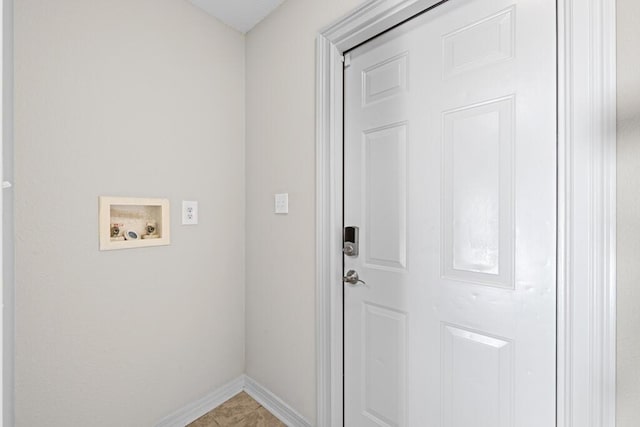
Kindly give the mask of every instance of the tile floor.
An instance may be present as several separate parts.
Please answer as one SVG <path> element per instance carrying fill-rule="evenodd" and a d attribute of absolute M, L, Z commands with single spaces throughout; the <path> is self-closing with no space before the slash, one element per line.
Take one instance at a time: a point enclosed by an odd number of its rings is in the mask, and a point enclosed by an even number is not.
<path fill-rule="evenodd" d="M 246 393 L 241 392 L 224 403 L 188 425 L 187 427 L 287 427 L 280 421 Z"/>

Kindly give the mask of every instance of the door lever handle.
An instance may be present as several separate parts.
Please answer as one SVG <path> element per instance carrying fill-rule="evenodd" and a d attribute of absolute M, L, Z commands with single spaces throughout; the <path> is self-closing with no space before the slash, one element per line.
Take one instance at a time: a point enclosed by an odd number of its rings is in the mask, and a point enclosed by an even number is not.
<path fill-rule="evenodd" d="M 358 273 L 354 270 L 349 270 L 343 278 L 343 282 L 348 283 L 353 285 L 357 285 L 358 283 L 367 284 L 364 281 L 359 279 L 359 277 Z"/>

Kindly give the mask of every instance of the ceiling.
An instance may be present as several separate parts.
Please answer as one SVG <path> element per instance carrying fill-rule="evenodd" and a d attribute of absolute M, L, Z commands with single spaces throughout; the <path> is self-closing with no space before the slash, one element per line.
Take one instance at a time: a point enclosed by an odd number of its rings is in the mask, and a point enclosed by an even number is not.
<path fill-rule="evenodd" d="M 195 5 L 199 7 L 226 24 L 245 34 L 278 7 L 284 0 L 189 0 Z"/>

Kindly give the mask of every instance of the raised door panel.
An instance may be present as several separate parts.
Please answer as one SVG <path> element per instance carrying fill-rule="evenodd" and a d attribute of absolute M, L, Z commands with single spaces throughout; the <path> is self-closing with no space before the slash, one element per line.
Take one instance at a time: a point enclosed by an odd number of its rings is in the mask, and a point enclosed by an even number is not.
<path fill-rule="evenodd" d="M 513 206 L 514 202 L 513 187 L 513 135 L 514 126 L 513 97 L 506 97 L 445 112 L 443 118 L 443 166 L 442 189 L 443 211 L 442 219 L 443 247 L 443 276 L 450 279 L 513 288 Z"/>
<path fill-rule="evenodd" d="M 407 220 L 406 205 L 407 161 L 406 156 L 407 134 L 407 123 L 400 123 L 364 132 L 363 156 L 365 229 L 362 238 L 364 248 L 365 262 L 371 267 L 402 269 L 406 267 L 406 248 Z"/>
<path fill-rule="evenodd" d="M 513 395 L 514 386 L 513 371 L 513 343 L 508 340 L 445 324 L 442 328 L 443 337 L 441 350 L 442 354 L 443 412 L 443 427 L 513 427 L 514 400 Z"/>
<path fill-rule="evenodd" d="M 361 379 L 362 411 L 363 415 L 376 424 L 385 427 L 397 427 L 404 426 L 406 417 L 405 411 L 406 407 L 405 397 L 406 383 L 406 314 L 395 310 L 370 304 L 365 302 L 362 306 L 362 370 Z"/>
<path fill-rule="evenodd" d="M 363 106 L 389 98 L 402 92 L 407 89 L 408 78 L 407 74 L 408 70 L 407 66 L 408 56 L 407 52 L 402 53 L 367 68 L 362 72 L 363 96 Z"/>
<path fill-rule="evenodd" d="M 471 71 L 491 64 L 510 59 L 514 56 L 515 40 L 515 6 L 507 9 L 447 34 L 442 38 L 443 48 L 443 74 L 445 78 Z"/>

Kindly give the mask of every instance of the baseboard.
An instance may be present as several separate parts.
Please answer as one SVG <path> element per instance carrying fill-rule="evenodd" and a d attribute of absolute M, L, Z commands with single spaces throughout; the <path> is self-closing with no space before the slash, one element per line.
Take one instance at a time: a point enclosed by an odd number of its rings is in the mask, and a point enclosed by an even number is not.
<path fill-rule="evenodd" d="M 245 376 L 245 384 L 244 391 L 252 397 L 265 408 L 289 427 L 311 427 L 311 423 L 307 420 L 290 406 L 283 401 L 270 391 L 248 376 Z"/>
<path fill-rule="evenodd" d="M 242 391 L 245 384 L 245 376 L 242 375 L 232 381 L 209 393 L 196 401 L 189 404 L 161 420 L 155 427 L 183 427 L 215 408 Z"/>
<path fill-rule="evenodd" d="M 245 375 L 242 375 L 214 391 L 176 411 L 159 422 L 155 427 L 183 427 L 220 405 L 243 390 L 270 412 L 289 427 L 311 427 L 311 423 L 291 407 L 270 391 L 251 378 Z"/>

